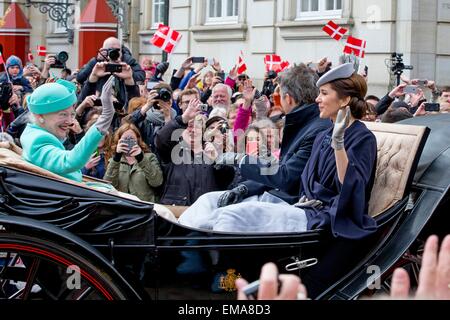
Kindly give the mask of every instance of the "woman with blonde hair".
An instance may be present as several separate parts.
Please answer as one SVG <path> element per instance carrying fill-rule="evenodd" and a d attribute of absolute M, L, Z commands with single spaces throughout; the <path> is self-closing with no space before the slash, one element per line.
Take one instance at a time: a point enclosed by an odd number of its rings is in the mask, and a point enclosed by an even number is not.
<path fill-rule="evenodd" d="M 137 127 L 130 123 L 124 123 L 115 133 L 111 145 L 106 154 L 108 165 L 104 178 L 105 180 L 110 181 L 117 190 L 137 196 L 141 201 L 156 202 L 156 196 L 154 188 L 160 186 L 163 182 L 163 174 L 157 157 L 150 151 L 148 146 L 144 142 Z"/>

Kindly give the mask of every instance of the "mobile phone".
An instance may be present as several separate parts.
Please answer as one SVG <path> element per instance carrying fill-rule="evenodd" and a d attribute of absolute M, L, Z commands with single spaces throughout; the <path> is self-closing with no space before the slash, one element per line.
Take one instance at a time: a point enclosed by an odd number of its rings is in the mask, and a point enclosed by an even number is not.
<path fill-rule="evenodd" d="M 205 62 L 205 58 L 203 57 L 192 57 L 192 63 L 203 63 Z"/>
<path fill-rule="evenodd" d="M 365 73 L 366 78 L 368 75 L 368 66 L 366 65 L 364 69 Z"/>
<path fill-rule="evenodd" d="M 257 300 L 258 292 L 260 284 L 260 281 L 258 280 L 249 284 L 243 288 L 243 292 L 247 297 L 248 299 L 253 300 Z M 281 286 L 282 284 L 280 280 L 278 280 L 278 295 L 280 292 Z"/>
<path fill-rule="evenodd" d="M 416 94 L 418 91 L 418 87 L 416 86 L 409 85 L 404 88 L 404 93 L 407 94 Z"/>
<path fill-rule="evenodd" d="M 438 103 L 426 103 L 424 104 L 425 110 L 425 111 L 430 112 L 439 112 L 440 110 L 440 104 Z"/>
<path fill-rule="evenodd" d="M 418 86 L 422 86 L 423 87 L 427 85 L 428 84 L 428 80 L 418 80 Z"/>
<path fill-rule="evenodd" d="M 108 72 L 114 73 L 118 73 L 122 72 L 122 65 L 120 64 L 109 63 L 105 65 L 105 71 Z"/>
<path fill-rule="evenodd" d="M 94 106 L 102 106 L 102 102 L 100 98 L 97 98 L 94 102 Z"/>

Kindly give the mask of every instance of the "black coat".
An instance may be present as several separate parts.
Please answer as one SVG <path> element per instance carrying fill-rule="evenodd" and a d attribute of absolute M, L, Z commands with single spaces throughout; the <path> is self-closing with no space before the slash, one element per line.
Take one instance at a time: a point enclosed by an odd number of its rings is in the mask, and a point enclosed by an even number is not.
<path fill-rule="evenodd" d="M 295 203 L 298 199 L 301 174 L 311 154 L 313 144 L 315 139 L 319 133 L 331 127 L 332 124 L 330 120 L 324 120 L 319 118 L 320 113 L 317 104 L 309 104 L 298 107 L 286 116 L 280 155 L 279 167 L 275 174 L 269 175 L 260 174 L 264 168 L 264 164 L 249 164 L 243 163 L 240 167 L 240 172 L 243 178 L 248 180 L 243 182 L 249 190 L 248 196 L 259 195 L 267 191 L 284 200 L 290 203 Z"/>
<path fill-rule="evenodd" d="M 128 64 L 132 68 L 133 72 L 133 78 L 137 84 L 143 83 L 145 80 L 145 71 L 141 67 L 137 61 L 137 60 L 133 58 L 131 53 L 128 48 L 122 45 L 122 61 Z M 98 61 L 96 57 L 94 57 L 86 64 L 82 67 L 78 73 L 76 78 L 78 83 L 83 84 L 89 77 L 94 67 Z"/>
<path fill-rule="evenodd" d="M 156 133 L 155 142 L 156 148 L 160 157 L 165 177 L 165 183 L 161 197 L 160 203 L 167 205 L 190 206 L 202 195 L 209 192 L 226 190 L 233 179 L 234 175 L 234 168 L 230 166 L 222 166 L 218 168 L 211 164 L 207 164 L 203 160 L 202 154 L 196 156 L 186 145 L 183 140 L 171 141 L 172 133 L 178 129 L 184 130 L 187 126 L 181 121 L 181 116 L 177 116 L 176 118 L 168 123 Z M 182 159 L 178 165 L 172 161 Z M 178 159 L 172 159 L 172 154 L 176 155 Z"/>

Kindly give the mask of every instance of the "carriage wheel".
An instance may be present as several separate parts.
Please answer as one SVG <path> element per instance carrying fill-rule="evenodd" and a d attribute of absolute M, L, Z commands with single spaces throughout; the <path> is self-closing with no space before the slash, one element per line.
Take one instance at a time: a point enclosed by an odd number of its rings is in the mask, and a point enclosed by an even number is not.
<path fill-rule="evenodd" d="M 121 300 L 135 297 L 127 297 L 126 290 L 121 290 L 108 275 L 100 268 L 80 255 L 54 242 L 12 233 L 0 233 L 0 299 L 47 300 Z"/>

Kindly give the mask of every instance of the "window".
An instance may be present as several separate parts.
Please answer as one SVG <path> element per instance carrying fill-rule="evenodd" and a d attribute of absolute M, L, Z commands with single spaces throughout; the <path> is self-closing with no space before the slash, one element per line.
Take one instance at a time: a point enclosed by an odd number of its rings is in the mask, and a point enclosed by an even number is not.
<path fill-rule="evenodd" d="M 164 23 L 164 12 L 165 14 L 164 0 L 153 0 L 152 11 L 152 24 L 153 28 L 157 28 L 160 23 Z"/>
<path fill-rule="evenodd" d="M 207 23 L 219 23 L 238 22 L 238 14 L 239 0 L 207 0 Z"/>
<path fill-rule="evenodd" d="M 342 13 L 342 0 L 297 0 L 297 19 L 315 19 L 335 17 L 341 17 Z"/>

